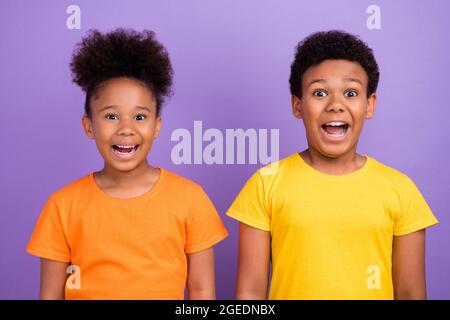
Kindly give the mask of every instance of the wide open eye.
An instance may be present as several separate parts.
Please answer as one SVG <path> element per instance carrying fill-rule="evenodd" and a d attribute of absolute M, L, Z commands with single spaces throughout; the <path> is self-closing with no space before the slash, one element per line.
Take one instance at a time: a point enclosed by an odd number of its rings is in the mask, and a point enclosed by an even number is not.
<path fill-rule="evenodd" d="M 140 114 L 135 116 L 135 120 L 140 121 L 144 120 L 148 117 L 147 116 L 143 114 Z"/>
<path fill-rule="evenodd" d="M 354 97 L 358 96 L 358 93 L 354 90 L 348 90 L 350 91 L 346 91 L 344 94 L 345 97 Z"/>
<path fill-rule="evenodd" d="M 118 118 L 118 116 L 113 114 L 106 114 L 105 117 L 105 119 L 110 120 L 117 120 Z"/>
<path fill-rule="evenodd" d="M 323 90 L 317 90 L 313 92 L 313 95 L 319 97 L 323 97 L 327 96 L 327 93 Z"/>

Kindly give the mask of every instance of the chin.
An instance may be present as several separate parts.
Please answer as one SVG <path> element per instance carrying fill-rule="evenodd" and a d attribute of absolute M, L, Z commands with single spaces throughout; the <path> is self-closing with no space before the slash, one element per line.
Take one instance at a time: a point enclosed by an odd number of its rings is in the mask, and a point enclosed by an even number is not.
<path fill-rule="evenodd" d="M 131 162 L 126 162 L 118 163 L 114 161 L 113 162 L 109 162 L 108 166 L 116 171 L 125 173 L 130 172 L 140 167 L 141 165 L 141 163 Z"/>
<path fill-rule="evenodd" d="M 320 152 L 319 153 L 328 158 L 332 159 L 336 159 L 346 154 L 350 151 L 350 148 L 346 148 L 338 147 L 334 148 L 326 147 L 327 148 L 322 148 L 316 149 Z"/>

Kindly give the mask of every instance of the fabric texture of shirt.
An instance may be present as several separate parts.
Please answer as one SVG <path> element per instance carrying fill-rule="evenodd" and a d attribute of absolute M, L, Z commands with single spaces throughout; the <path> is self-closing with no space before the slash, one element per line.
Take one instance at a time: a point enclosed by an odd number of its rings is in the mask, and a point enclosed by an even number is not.
<path fill-rule="evenodd" d="M 271 233 L 272 273 L 269 299 L 393 299 L 392 268 L 392 248 L 394 236 L 402 236 L 438 223 L 415 184 L 404 174 L 379 162 L 369 156 L 362 168 L 345 175 L 331 175 L 320 172 L 307 164 L 299 154 L 296 153 L 270 166 L 260 169 L 249 179 L 226 214 L 245 224 Z"/>
<path fill-rule="evenodd" d="M 228 234 L 213 204 L 200 186 L 187 179 L 162 169 L 159 178 L 150 191 L 140 196 L 128 199 L 111 197 L 97 186 L 92 173 L 72 183 L 52 194 L 41 213 L 27 248 L 29 254 L 52 260 L 71 263 L 79 273 L 71 275 L 78 277 L 78 287 L 66 285 L 65 292 L 66 299 L 183 299 L 187 275 L 187 259 L 186 254 L 198 252 L 209 248 L 225 238 Z"/>

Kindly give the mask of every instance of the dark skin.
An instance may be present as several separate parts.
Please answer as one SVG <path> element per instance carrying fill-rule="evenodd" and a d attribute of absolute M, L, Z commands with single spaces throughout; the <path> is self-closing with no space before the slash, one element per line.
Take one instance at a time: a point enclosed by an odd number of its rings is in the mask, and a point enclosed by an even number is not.
<path fill-rule="evenodd" d="M 303 120 L 308 143 L 308 149 L 301 152 L 303 159 L 317 170 L 328 174 L 339 175 L 350 173 L 362 167 L 366 159 L 355 151 L 365 120 L 373 118 L 376 102 L 376 94 L 371 94 L 368 98 L 366 94 L 367 82 L 367 76 L 363 68 L 358 64 L 342 60 L 326 60 L 320 64 L 309 68 L 302 77 L 302 99 L 292 96 L 292 110 L 295 117 Z M 321 128 L 321 124 L 335 120 L 344 120 L 349 126 L 346 136 L 342 139 L 335 141 L 328 139 Z"/>
<path fill-rule="evenodd" d="M 91 115 L 82 117 L 82 125 L 87 136 L 95 141 L 98 149 L 104 160 L 104 169 L 94 173 L 95 182 L 104 192 L 113 197 L 120 198 L 131 198 L 139 196 L 149 191 L 159 179 L 160 169 L 151 166 L 148 162 L 147 157 L 154 141 L 159 135 L 162 121 L 161 116 L 157 114 L 156 101 L 151 91 L 143 84 L 133 79 L 125 78 L 115 78 L 108 81 L 98 88 L 97 93 L 91 100 Z M 214 260 L 214 252 L 213 247 L 202 251 L 186 255 L 188 266 L 187 286 L 189 299 L 215 299 Z M 66 269 L 69 264 L 45 259 L 41 259 L 41 280 L 40 299 L 64 299 L 64 289 L 67 278 Z M 119 155 L 114 152 L 113 145 L 128 146 L 138 146 L 136 152 L 129 155 Z"/>
<path fill-rule="evenodd" d="M 365 120 L 373 118 L 376 102 L 376 97 L 374 93 L 367 96 L 367 88 L 368 78 L 364 70 L 359 64 L 344 60 L 326 60 L 321 63 L 308 69 L 302 76 L 302 98 L 292 96 L 292 111 L 295 117 L 303 120 L 309 148 L 299 153 L 305 162 L 320 172 L 332 175 L 343 175 L 356 171 L 365 165 L 366 158 L 355 151 Z M 239 256 L 236 299 L 267 299 L 270 261 L 271 236 L 269 232 L 254 228 L 240 222 L 239 247 Z M 393 242 L 392 274 L 395 299 L 426 299 L 425 266 L 425 229 L 410 234 L 394 237 Z M 350 125 L 346 135 L 338 139 L 329 139 L 321 129 L 321 124 L 336 120 L 344 120 Z"/>
<path fill-rule="evenodd" d="M 153 141 L 159 136 L 162 120 L 160 116 L 156 114 L 156 102 L 151 93 L 145 86 L 131 79 L 121 78 L 110 80 L 98 89 L 97 95 L 91 99 L 91 117 L 82 117 L 82 124 L 87 136 L 95 141 L 98 149 L 104 160 L 105 164 L 102 170 L 94 173 L 95 179 L 100 188 L 112 196 L 122 198 L 131 198 L 142 194 L 150 190 L 159 177 L 159 169 L 150 166 L 147 159 L 147 155 L 152 147 Z M 138 145 L 138 151 L 130 158 L 122 159 L 115 156 L 112 145 Z"/>

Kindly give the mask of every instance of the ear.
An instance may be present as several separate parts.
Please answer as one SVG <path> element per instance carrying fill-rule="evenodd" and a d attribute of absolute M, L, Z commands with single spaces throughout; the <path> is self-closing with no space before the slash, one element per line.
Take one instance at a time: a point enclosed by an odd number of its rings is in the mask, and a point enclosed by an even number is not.
<path fill-rule="evenodd" d="M 156 119 L 156 122 L 155 131 L 153 139 L 159 138 L 157 137 L 159 136 L 162 124 L 162 119 L 161 115 L 158 115 Z"/>
<path fill-rule="evenodd" d="M 298 97 L 294 95 L 293 94 L 291 98 L 292 110 L 293 114 L 296 118 L 301 119 L 302 119 L 301 108 L 301 99 Z"/>
<path fill-rule="evenodd" d="M 93 131 L 92 120 L 86 115 L 82 117 L 82 125 L 85 132 L 89 139 L 94 139 L 94 135 Z"/>
<path fill-rule="evenodd" d="M 367 103 L 366 119 L 370 119 L 373 117 L 375 110 L 377 99 L 377 97 L 375 93 L 372 93 L 369 97 Z"/>

